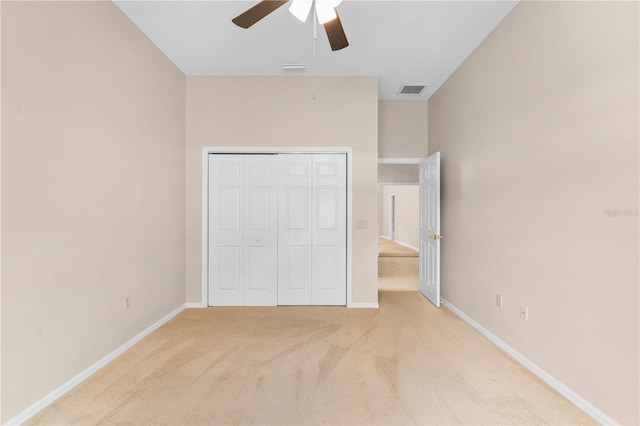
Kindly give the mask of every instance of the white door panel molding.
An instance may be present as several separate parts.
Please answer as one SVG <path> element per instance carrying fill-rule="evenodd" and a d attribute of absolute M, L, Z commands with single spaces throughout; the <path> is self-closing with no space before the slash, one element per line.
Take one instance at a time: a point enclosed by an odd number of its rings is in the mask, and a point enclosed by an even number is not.
<path fill-rule="evenodd" d="M 203 240 L 202 303 L 211 306 L 256 305 L 351 305 L 351 224 L 349 220 L 351 207 L 351 148 L 271 148 L 205 147 L 203 151 Z"/>

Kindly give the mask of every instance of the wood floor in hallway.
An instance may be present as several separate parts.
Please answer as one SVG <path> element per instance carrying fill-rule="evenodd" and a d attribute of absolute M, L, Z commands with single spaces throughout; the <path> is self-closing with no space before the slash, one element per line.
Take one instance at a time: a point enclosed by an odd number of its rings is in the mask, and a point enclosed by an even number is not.
<path fill-rule="evenodd" d="M 349 309 L 338 307 L 231 307 L 186 310 L 33 418 L 30 424 L 335 424 L 590 424 L 594 421 L 514 361 L 446 308 L 436 309 L 417 292 L 380 292 L 380 309 Z"/>

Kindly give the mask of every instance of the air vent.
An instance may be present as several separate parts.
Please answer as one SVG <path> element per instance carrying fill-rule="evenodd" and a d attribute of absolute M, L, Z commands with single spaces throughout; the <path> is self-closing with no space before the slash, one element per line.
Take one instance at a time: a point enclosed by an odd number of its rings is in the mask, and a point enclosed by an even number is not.
<path fill-rule="evenodd" d="M 421 95 L 422 92 L 426 86 L 427 85 L 419 84 L 403 84 L 397 93 L 397 95 L 417 96 Z"/>
<path fill-rule="evenodd" d="M 306 71 L 307 65 L 306 63 L 288 63 L 286 64 L 282 64 L 280 65 L 283 72 L 288 73 L 303 73 Z"/>

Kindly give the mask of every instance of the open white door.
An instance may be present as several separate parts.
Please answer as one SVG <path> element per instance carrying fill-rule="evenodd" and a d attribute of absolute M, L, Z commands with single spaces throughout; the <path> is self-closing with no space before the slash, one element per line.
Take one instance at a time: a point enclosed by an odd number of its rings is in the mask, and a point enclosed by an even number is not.
<path fill-rule="evenodd" d="M 440 241 L 443 237 L 440 233 L 440 153 L 438 152 L 420 162 L 419 167 L 420 213 L 420 236 L 419 257 L 420 291 L 426 297 L 438 308 L 440 304 Z"/>

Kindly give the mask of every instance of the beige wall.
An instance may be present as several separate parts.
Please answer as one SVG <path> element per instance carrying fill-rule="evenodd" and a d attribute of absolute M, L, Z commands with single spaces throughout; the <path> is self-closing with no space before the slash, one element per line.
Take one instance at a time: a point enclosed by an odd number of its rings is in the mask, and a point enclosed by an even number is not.
<path fill-rule="evenodd" d="M 419 180 L 419 168 L 418 164 L 378 164 L 378 183 L 385 183 L 389 184 L 396 183 L 413 183 L 417 184 Z"/>
<path fill-rule="evenodd" d="M 378 147 L 378 158 L 421 158 L 427 156 L 428 148 L 428 101 L 408 101 L 380 100 L 379 104 L 378 125 L 379 132 Z M 378 164 L 378 183 L 382 184 L 403 183 L 418 183 L 418 164 Z M 378 206 L 379 212 L 378 230 L 380 235 L 388 235 L 388 225 L 384 221 L 388 219 L 388 208 L 382 206 L 383 201 L 379 200 Z M 379 197 L 385 198 L 384 204 L 389 201 L 380 192 Z"/>
<path fill-rule="evenodd" d="M 638 2 L 521 2 L 429 101 L 429 152 L 442 152 L 442 235 L 442 296 L 618 423 L 639 424 L 638 262 L 639 120 Z M 519 320 L 519 304 L 529 305 L 529 322 Z M 504 309 L 495 308 L 495 293 L 504 295 Z"/>
<path fill-rule="evenodd" d="M 380 191 L 381 201 L 381 228 L 379 234 L 385 236 L 389 237 L 389 223 L 390 217 L 389 204 L 390 195 L 395 195 L 395 231 L 394 240 L 417 249 L 419 245 L 419 189 L 418 185 L 382 185 L 382 190 Z"/>
<path fill-rule="evenodd" d="M 185 79 L 181 72 L 110 2 L 2 2 L 2 421 L 6 421 L 185 302 L 184 286 L 185 108 Z M 130 309 L 124 310 L 124 296 L 130 296 Z"/>
<path fill-rule="evenodd" d="M 313 79 L 302 77 L 187 77 L 187 178 L 187 301 L 201 302 L 201 246 L 202 146 L 353 146 L 353 303 L 377 303 L 377 113 L 377 78 L 370 77 L 317 78 L 317 98 L 313 99 Z M 358 229 L 357 223 L 366 222 L 367 229 Z"/>
<path fill-rule="evenodd" d="M 427 153 L 428 135 L 427 127 L 428 115 L 428 101 L 410 101 L 380 100 L 379 105 L 379 117 L 378 128 L 379 133 L 378 152 L 379 158 L 404 158 L 425 157 Z"/>

